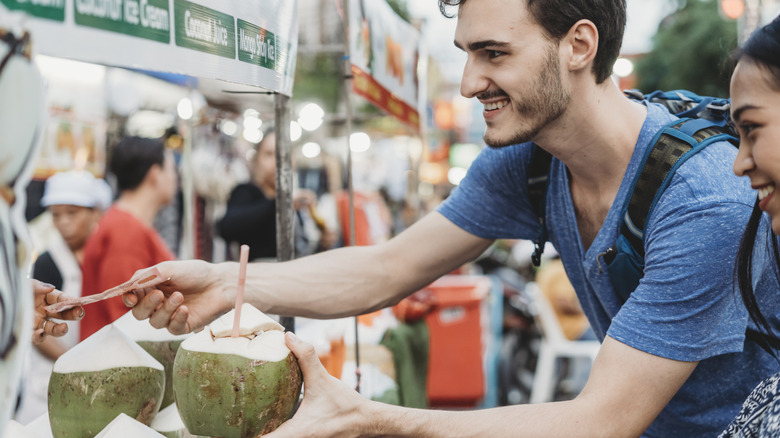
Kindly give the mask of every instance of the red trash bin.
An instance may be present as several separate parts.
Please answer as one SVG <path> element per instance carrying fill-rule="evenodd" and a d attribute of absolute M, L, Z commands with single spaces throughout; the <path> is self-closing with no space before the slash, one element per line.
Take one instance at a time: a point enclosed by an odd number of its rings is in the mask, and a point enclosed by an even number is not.
<path fill-rule="evenodd" d="M 429 356 L 427 386 L 428 399 L 431 407 L 475 407 L 484 396 L 485 390 L 483 362 L 483 347 L 482 342 L 483 330 L 481 304 L 489 296 L 490 281 L 486 276 L 464 275 L 448 275 L 439 279 L 427 287 L 435 297 L 433 310 L 424 317 L 429 330 Z"/>

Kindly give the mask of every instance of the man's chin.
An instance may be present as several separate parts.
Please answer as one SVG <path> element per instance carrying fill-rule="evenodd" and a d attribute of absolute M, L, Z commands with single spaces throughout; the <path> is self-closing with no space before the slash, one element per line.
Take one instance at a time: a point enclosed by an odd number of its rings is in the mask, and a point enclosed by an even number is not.
<path fill-rule="evenodd" d="M 491 137 L 486 134 L 483 138 L 486 145 L 494 149 L 498 149 L 513 145 L 524 143 L 530 141 L 519 137 L 515 137 L 507 139 L 503 139 L 494 137 Z"/>

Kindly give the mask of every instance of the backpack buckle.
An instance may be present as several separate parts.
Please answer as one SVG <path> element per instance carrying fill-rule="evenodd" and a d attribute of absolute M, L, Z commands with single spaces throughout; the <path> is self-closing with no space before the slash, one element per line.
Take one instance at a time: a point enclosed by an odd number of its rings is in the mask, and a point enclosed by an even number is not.
<path fill-rule="evenodd" d="M 534 251 L 532 255 L 531 256 L 532 265 L 536 267 L 539 267 L 541 263 L 541 257 L 543 253 L 543 245 L 540 245 L 538 241 L 534 241 Z"/>

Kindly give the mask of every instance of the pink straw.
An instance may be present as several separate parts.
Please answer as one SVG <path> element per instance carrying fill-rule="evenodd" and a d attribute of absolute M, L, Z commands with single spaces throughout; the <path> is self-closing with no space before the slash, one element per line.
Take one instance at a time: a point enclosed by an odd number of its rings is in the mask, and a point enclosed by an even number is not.
<path fill-rule="evenodd" d="M 235 305 L 234 323 L 231 337 L 235 338 L 239 337 L 240 318 L 244 295 L 244 288 L 246 280 L 246 271 L 249 254 L 249 245 L 241 245 L 240 250 L 240 264 L 238 284 Z"/>

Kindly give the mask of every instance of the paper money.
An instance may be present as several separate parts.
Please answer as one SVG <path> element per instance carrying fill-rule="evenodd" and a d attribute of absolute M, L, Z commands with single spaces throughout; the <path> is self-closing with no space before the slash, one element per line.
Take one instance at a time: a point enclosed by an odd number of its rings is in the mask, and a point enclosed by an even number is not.
<path fill-rule="evenodd" d="M 71 299 L 46 306 L 44 309 L 48 312 L 57 313 L 75 307 L 93 303 L 124 294 L 134 290 L 148 287 L 152 287 L 167 280 L 162 276 L 157 268 L 151 268 L 128 281 L 98 294 L 89 295 L 84 297 Z"/>

